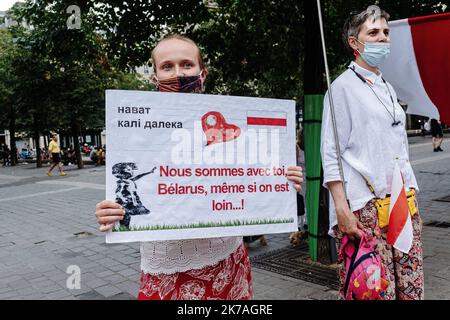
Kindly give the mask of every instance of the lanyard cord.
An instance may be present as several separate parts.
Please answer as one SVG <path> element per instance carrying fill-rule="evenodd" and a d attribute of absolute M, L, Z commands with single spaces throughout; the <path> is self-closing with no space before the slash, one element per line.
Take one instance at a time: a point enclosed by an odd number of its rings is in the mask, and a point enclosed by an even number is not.
<path fill-rule="evenodd" d="M 393 111 L 393 116 L 386 106 L 381 100 L 374 90 L 373 89 L 367 82 L 363 77 L 363 76 L 358 73 L 354 68 L 347 68 L 353 71 L 371 90 L 378 100 L 380 102 L 391 117 L 393 120 L 392 126 L 396 126 L 396 125 L 400 124 L 400 121 L 396 121 L 395 114 L 395 104 L 390 90 L 389 87 L 383 77 L 382 79 L 388 90 L 390 98 L 392 103 Z"/>

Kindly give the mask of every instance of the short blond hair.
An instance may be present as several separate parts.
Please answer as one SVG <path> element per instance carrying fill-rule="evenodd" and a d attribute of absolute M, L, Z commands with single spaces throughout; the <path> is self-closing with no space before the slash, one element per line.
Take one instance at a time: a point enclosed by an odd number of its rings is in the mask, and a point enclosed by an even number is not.
<path fill-rule="evenodd" d="M 198 59 L 199 65 L 201 70 L 205 68 L 205 65 L 202 56 L 201 50 L 197 44 L 191 39 L 187 37 L 180 34 L 169 34 L 162 38 L 151 51 L 151 57 L 150 62 L 152 65 L 153 71 L 156 75 L 156 69 L 155 62 L 154 53 L 159 44 L 160 44 L 165 41 L 173 39 L 176 39 L 188 42 L 196 47 L 198 51 Z"/>

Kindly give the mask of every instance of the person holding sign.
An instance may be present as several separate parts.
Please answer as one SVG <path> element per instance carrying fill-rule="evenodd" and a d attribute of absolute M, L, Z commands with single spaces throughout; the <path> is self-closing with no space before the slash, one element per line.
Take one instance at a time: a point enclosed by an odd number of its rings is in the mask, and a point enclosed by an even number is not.
<path fill-rule="evenodd" d="M 227 237 L 221 238 L 141 242 L 141 286 L 138 299 L 143 300 L 196 299 L 246 300 L 252 298 L 252 289 L 250 263 L 242 237 Z M 166 37 L 158 43 L 152 52 L 152 62 L 154 69 L 154 82 L 159 92 L 166 92 L 202 93 L 203 85 L 208 73 L 201 56 L 199 47 L 189 38 L 179 35 L 172 35 Z M 95 213 L 102 232 L 110 231 L 116 222 L 121 221 L 124 217 L 125 211 L 121 205 L 112 201 L 105 200 L 97 204 Z M 298 192 L 301 188 L 302 176 L 302 171 L 300 167 L 289 167 L 287 173 L 287 179 L 293 182 L 294 187 Z"/>
<path fill-rule="evenodd" d="M 415 196 L 418 186 L 409 159 L 408 142 L 405 128 L 406 118 L 405 113 L 397 101 L 397 96 L 392 86 L 384 80 L 378 67 L 388 56 L 390 49 L 390 42 L 388 20 L 390 15 L 376 6 L 369 6 L 366 10 L 350 16 L 344 25 L 343 40 L 349 52 L 354 58 L 345 71 L 332 84 L 325 97 L 324 104 L 321 147 L 324 175 L 324 187 L 328 187 L 334 201 L 330 201 L 330 234 L 335 236 L 339 247 L 341 268 L 339 273 L 340 283 L 339 290 L 341 299 L 349 299 L 346 290 L 354 265 L 345 265 L 345 244 L 369 240 L 375 244 L 373 254 L 381 258 L 381 270 L 384 269 L 385 276 L 377 274 L 379 280 L 369 284 L 368 299 L 424 299 L 423 265 L 421 232 L 422 228 L 422 221 L 418 211 Z M 385 284 L 386 279 L 389 283 L 386 290 L 382 289 Z M 400 216 L 404 218 L 403 224 L 398 224 Z M 385 292 L 380 296 L 376 297 L 381 291 Z"/>

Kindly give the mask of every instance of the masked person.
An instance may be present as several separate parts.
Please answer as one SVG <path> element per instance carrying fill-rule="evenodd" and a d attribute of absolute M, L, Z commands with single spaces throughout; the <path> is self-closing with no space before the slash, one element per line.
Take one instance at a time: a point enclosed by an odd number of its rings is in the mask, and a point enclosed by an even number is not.
<path fill-rule="evenodd" d="M 141 243 L 141 286 L 138 298 L 144 300 L 189 299 L 199 299 L 244 300 L 252 298 L 252 289 L 250 263 L 242 237 L 225 237 L 223 238 L 197 239 L 177 241 L 158 241 Z M 153 79 L 158 91 L 165 92 L 201 93 L 208 73 L 203 61 L 199 47 L 189 38 L 179 35 L 171 35 L 160 41 L 151 53 L 154 72 Z M 115 223 L 123 218 L 124 212 L 120 205 L 112 201 L 105 200 L 97 204 L 96 209 L 97 221 L 100 225 L 100 231 L 109 231 Z M 299 192 L 302 181 L 301 167 L 289 167 L 287 174 L 288 180 L 292 181 L 295 189 Z"/>
<path fill-rule="evenodd" d="M 331 85 L 331 90 L 337 125 L 337 131 L 345 183 L 344 185 L 340 174 L 330 108 L 330 96 L 328 91 L 325 97 L 322 128 L 321 151 L 324 173 L 324 186 L 328 188 L 333 199 L 330 203 L 330 234 L 337 239 L 339 253 L 342 238 L 346 234 L 351 240 L 356 241 L 364 234 L 376 240 L 376 251 L 380 256 L 389 283 L 383 299 L 424 299 L 424 289 L 423 266 L 421 233 L 422 221 L 417 209 L 414 216 L 410 209 L 412 224 L 412 245 L 407 253 L 400 251 L 389 244 L 387 238 L 389 227 L 381 223 L 381 215 L 376 206 L 378 200 L 385 201 L 390 195 L 394 171 L 397 164 L 404 181 L 405 192 L 413 197 L 418 188 L 415 176 L 409 160 L 408 143 L 405 126 L 406 116 L 398 102 L 394 89 L 383 77 L 379 69 L 380 64 L 386 59 L 390 51 L 390 42 L 388 21 L 390 15 L 376 6 L 369 6 L 366 10 L 350 16 L 344 25 L 343 38 L 345 45 L 354 59 L 347 68 Z M 344 299 L 345 276 L 346 268 L 344 259 L 340 255 L 340 296 Z"/>

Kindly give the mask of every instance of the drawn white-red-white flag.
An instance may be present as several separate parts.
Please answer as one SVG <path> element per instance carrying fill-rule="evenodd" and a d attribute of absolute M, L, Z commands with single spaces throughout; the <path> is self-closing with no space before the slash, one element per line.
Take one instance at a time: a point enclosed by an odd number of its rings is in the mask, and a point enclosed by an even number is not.
<path fill-rule="evenodd" d="M 404 181 L 399 167 L 397 163 L 395 163 L 391 191 L 391 198 L 389 212 L 389 222 L 387 238 L 388 243 L 398 250 L 404 253 L 408 253 L 412 245 L 413 239 L 413 230 L 410 212 L 409 211 L 406 194 L 404 186 Z"/>
<path fill-rule="evenodd" d="M 399 99 L 408 104 L 407 113 L 416 114 L 438 119 L 450 125 L 450 92 L 449 88 L 450 78 L 450 13 L 432 15 L 393 21 L 389 22 L 391 43 L 390 57 L 380 66 L 384 78 L 390 82 L 395 89 Z"/>

